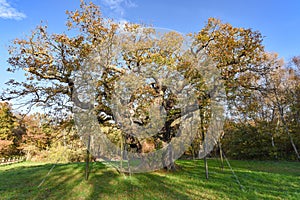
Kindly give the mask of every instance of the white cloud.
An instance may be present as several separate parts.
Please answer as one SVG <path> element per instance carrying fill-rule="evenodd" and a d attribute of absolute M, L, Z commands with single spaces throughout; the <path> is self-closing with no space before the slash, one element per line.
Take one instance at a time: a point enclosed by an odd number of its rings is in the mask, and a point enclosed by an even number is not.
<path fill-rule="evenodd" d="M 125 8 L 129 8 L 138 6 L 132 1 L 130 0 L 102 0 L 102 2 L 106 5 L 112 10 L 118 14 L 122 16 L 124 16 L 125 12 Z"/>
<path fill-rule="evenodd" d="M 19 20 L 26 18 L 26 15 L 23 13 L 18 11 L 14 8 L 5 0 L 0 0 L 0 18 L 8 19 L 12 19 Z"/>

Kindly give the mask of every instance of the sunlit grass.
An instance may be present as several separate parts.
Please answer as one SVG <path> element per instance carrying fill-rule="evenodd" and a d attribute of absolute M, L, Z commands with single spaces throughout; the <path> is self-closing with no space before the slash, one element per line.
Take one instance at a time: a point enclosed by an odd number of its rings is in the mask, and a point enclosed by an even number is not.
<path fill-rule="evenodd" d="M 0 199 L 296 199 L 300 199 L 300 163 L 296 162 L 273 162 L 251 161 L 230 161 L 231 164 L 242 186 L 240 186 L 230 170 L 226 165 L 223 171 L 218 160 L 209 160 L 210 172 L 210 180 L 204 179 L 203 161 L 199 160 L 195 161 L 191 160 L 180 160 L 176 162 L 180 168 L 177 172 L 166 172 L 162 170 L 150 173 L 133 174 L 129 176 L 118 174 L 116 170 L 107 167 L 100 163 L 92 163 L 90 177 L 88 181 L 84 181 L 84 163 L 60 164 L 56 165 L 50 175 L 46 177 L 47 174 L 53 165 L 49 164 L 26 162 L 0 167 Z M 46 176 L 45 183 L 39 188 L 37 187 Z"/>

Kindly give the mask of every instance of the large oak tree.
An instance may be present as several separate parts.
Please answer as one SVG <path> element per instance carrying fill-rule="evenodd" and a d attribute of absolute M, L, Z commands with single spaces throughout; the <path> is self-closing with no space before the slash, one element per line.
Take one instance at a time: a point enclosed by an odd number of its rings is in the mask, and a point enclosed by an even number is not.
<path fill-rule="evenodd" d="M 49 33 L 45 25 L 38 26 L 27 38 L 15 40 L 9 51 L 10 55 L 8 71 L 13 72 L 20 70 L 25 72 L 26 80 L 22 81 L 12 79 L 6 84 L 10 87 L 1 96 L 4 101 L 22 99 L 27 107 L 42 106 L 53 115 L 63 118 L 71 114 L 74 105 L 82 109 L 88 109 L 92 107 L 96 110 L 99 122 L 103 125 L 107 119 L 115 119 L 111 105 L 116 84 L 124 74 L 134 73 L 138 76 L 147 73 L 147 69 L 158 72 L 151 75 L 150 79 L 131 95 L 127 110 L 133 119 L 130 123 L 141 125 L 147 125 L 151 114 L 147 111 L 154 102 L 166 110 L 166 121 L 162 129 L 158 131 L 154 138 L 163 142 L 169 142 L 176 136 L 177 120 L 183 115 L 176 105 L 177 96 L 173 93 L 166 90 L 166 83 L 158 75 L 165 69 L 174 70 L 181 74 L 195 90 L 198 96 L 198 106 L 201 112 L 202 125 L 200 129 L 201 134 L 199 137 L 203 140 L 211 117 L 210 104 L 216 88 L 206 86 L 210 80 L 204 79 L 205 70 L 197 68 L 200 59 L 202 66 L 213 66 L 220 71 L 214 82 L 224 81 L 226 95 L 229 100 L 236 100 L 248 94 L 250 90 L 259 89 L 259 76 L 267 72 L 270 68 L 267 57 L 262 44 L 262 37 L 259 32 L 243 28 L 238 28 L 213 18 L 209 18 L 204 28 L 197 33 L 188 36 L 192 42 L 185 53 L 180 50 L 184 41 L 182 35 L 174 32 L 165 33 L 158 39 L 151 37 L 156 34 L 152 28 L 147 28 L 140 32 L 142 25 L 128 23 L 120 24 L 102 17 L 99 7 L 92 3 L 88 4 L 82 1 L 79 10 L 67 12 L 68 18 L 67 27 L 74 34 L 67 34 Z M 87 64 L 90 64 L 88 70 L 95 69 L 99 70 L 97 75 L 92 77 L 96 81 L 95 104 L 83 100 L 80 89 L 76 80 L 87 68 Z M 125 140 L 135 144 L 141 149 L 141 142 L 136 138 L 129 138 L 128 134 L 124 134 Z M 98 58 L 91 66 L 91 61 L 94 57 Z M 125 30 L 129 34 L 122 34 Z"/>

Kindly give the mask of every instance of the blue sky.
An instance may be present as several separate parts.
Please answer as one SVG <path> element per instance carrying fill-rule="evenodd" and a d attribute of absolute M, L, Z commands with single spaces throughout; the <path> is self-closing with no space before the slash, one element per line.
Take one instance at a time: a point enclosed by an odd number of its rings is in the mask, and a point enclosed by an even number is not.
<path fill-rule="evenodd" d="M 273 0 L 252 0 L 248 1 L 234 0 L 189 0 L 185 1 L 167 0 L 93 0 L 94 3 L 100 6 L 104 17 L 113 18 L 117 20 L 124 20 L 149 24 L 158 27 L 173 29 L 185 33 L 199 31 L 204 25 L 206 20 L 210 17 L 216 17 L 235 26 L 251 28 L 254 30 L 259 30 L 265 36 L 264 43 L 268 51 L 277 52 L 279 56 L 288 59 L 295 55 L 300 55 L 300 0 L 294 0 L 279 1 Z M 79 0 L 0 0 L 0 93 L 4 86 L 4 84 L 10 78 L 16 76 L 6 72 L 8 55 L 7 48 L 13 39 L 19 37 L 19 38 L 29 34 L 41 21 L 46 21 L 51 32 L 56 32 L 60 33 L 66 31 L 65 25 L 66 19 L 65 10 L 73 10 L 79 7 Z M 22 78 L 20 73 L 17 78 Z"/>

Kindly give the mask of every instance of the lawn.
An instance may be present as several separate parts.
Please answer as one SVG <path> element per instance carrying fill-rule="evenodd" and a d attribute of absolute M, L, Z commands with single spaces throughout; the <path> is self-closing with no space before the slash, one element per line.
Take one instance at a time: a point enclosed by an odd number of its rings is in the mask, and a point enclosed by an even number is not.
<path fill-rule="evenodd" d="M 51 173 L 46 177 L 47 174 L 53 165 L 49 164 L 28 162 L 19 163 L 5 166 L 0 166 L 0 199 L 92 199 L 169 199 L 259 199 L 300 199 L 300 162 L 246 161 L 239 161 L 231 160 L 230 163 L 234 171 L 240 182 L 241 187 L 237 182 L 229 167 L 225 166 L 224 170 L 219 169 L 220 163 L 217 159 L 208 160 L 210 171 L 210 179 L 206 180 L 204 176 L 202 160 L 180 160 L 176 162 L 181 169 L 175 172 L 170 172 L 160 171 L 149 173 L 134 174 L 131 176 L 125 176 L 99 162 L 92 163 L 90 177 L 88 181 L 84 181 L 84 163 L 58 164 L 54 167 Z M 38 186 L 46 176 L 45 182 L 38 189 Z"/>

